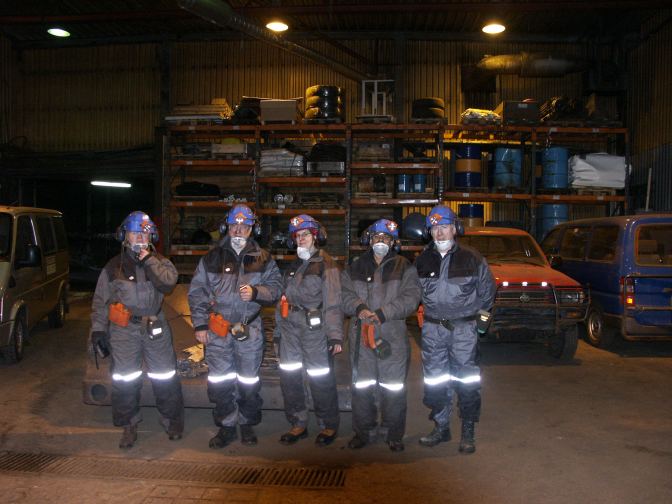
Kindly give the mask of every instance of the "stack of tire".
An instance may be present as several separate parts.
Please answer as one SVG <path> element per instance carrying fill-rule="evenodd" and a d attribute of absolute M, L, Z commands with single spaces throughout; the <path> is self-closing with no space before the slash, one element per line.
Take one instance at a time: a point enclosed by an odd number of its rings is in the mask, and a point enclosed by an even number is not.
<path fill-rule="evenodd" d="M 304 121 L 326 120 L 324 122 L 343 122 L 345 118 L 344 99 L 344 92 L 340 87 L 328 85 L 315 85 L 306 89 L 305 96 L 305 104 Z"/>
<path fill-rule="evenodd" d="M 412 104 L 412 112 L 411 116 L 413 120 L 443 120 L 445 116 L 445 104 L 443 98 L 431 97 L 415 99 Z"/>

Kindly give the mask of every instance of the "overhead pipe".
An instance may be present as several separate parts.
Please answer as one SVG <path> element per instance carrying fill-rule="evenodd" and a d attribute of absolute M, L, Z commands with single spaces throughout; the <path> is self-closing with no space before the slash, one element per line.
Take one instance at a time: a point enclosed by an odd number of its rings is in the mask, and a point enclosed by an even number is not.
<path fill-rule="evenodd" d="M 513 54 L 490 56 L 486 56 L 479 61 L 476 66 L 482 70 L 498 74 L 517 74 L 523 77 L 559 77 L 571 73 L 580 72 L 588 69 L 591 65 L 588 61 L 567 56 L 556 56 L 540 53 L 529 53 L 523 52 L 520 54 Z"/>
<path fill-rule="evenodd" d="M 264 27 L 260 26 L 243 16 L 237 13 L 225 1 L 209 0 L 178 0 L 178 5 L 183 9 L 208 21 L 219 26 L 230 28 L 246 34 L 251 37 L 262 41 L 306 59 L 328 67 L 349 78 L 356 81 L 376 78 L 369 74 L 360 72 L 325 56 L 314 50 L 289 41 L 284 38 L 274 34 Z"/>

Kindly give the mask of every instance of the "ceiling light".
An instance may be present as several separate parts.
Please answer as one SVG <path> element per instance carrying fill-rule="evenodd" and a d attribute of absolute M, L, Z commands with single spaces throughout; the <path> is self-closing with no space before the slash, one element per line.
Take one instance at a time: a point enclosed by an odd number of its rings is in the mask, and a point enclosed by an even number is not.
<path fill-rule="evenodd" d="M 281 21 L 275 20 L 277 21 L 272 21 L 266 24 L 266 28 L 267 28 L 272 31 L 277 32 L 283 32 L 287 30 L 288 30 L 288 25 L 285 23 Z"/>
<path fill-rule="evenodd" d="M 506 28 L 505 26 L 497 22 L 490 22 L 483 26 L 482 30 L 484 33 L 491 34 L 498 34 L 504 32 Z"/>
<path fill-rule="evenodd" d="M 131 187 L 131 183 L 121 182 L 105 181 L 93 180 L 95 181 L 91 181 L 91 185 L 105 187 L 130 188 Z"/>
<path fill-rule="evenodd" d="M 71 33 L 61 28 L 56 27 L 52 27 L 47 30 L 48 33 L 53 36 L 58 37 L 69 37 Z"/>

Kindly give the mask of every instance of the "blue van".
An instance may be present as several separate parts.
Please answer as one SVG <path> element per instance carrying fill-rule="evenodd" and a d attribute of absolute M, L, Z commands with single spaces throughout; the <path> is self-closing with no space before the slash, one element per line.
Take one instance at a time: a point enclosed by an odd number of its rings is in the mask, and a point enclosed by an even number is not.
<path fill-rule="evenodd" d="M 541 247 L 553 267 L 578 281 L 590 289 L 591 303 L 585 323 L 585 336 L 588 343 L 601 348 L 607 348 L 618 333 L 626 340 L 655 340 L 672 339 L 672 214 L 643 214 L 639 215 L 576 220 L 556 225 L 542 240 Z"/>

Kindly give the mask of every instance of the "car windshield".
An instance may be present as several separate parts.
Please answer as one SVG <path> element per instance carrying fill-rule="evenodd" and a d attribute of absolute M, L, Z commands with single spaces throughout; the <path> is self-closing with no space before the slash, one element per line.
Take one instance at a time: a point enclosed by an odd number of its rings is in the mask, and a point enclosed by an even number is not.
<path fill-rule="evenodd" d="M 10 261 L 11 232 L 11 228 L 12 218 L 10 214 L 4 213 L 0 213 L 0 261 Z"/>
<path fill-rule="evenodd" d="M 638 230 L 636 251 L 637 257 L 637 263 L 641 265 L 658 266 L 672 266 L 672 225 L 667 224 L 661 225 L 642 225 Z"/>
<path fill-rule="evenodd" d="M 531 237 L 527 236 L 515 235 L 480 234 L 478 235 L 467 235 L 460 238 L 460 242 L 468 245 L 476 249 L 485 256 L 489 264 L 500 263 L 513 263 L 532 264 L 542 266 L 546 265 L 544 257 L 540 254 Z"/>

